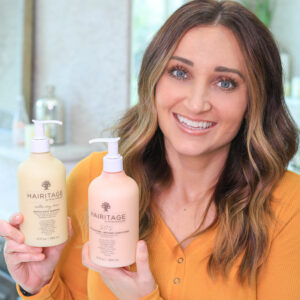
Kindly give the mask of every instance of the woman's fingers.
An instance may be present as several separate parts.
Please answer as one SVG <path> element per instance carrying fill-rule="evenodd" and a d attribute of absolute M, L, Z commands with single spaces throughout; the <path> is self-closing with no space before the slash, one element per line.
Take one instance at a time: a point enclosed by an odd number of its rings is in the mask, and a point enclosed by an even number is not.
<path fill-rule="evenodd" d="M 99 266 L 95 264 L 90 260 L 89 249 L 89 242 L 88 242 L 84 244 L 82 250 L 82 264 L 88 268 L 99 273 L 100 273 L 106 277 L 109 277 L 113 275 L 121 274 L 123 272 L 121 271 L 126 272 L 125 270 L 121 270 L 121 268 L 107 268 Z"/>
<path fill-rule="evenodd" d="M 16 227 L 20 227 L 19 226 L 23 221 L 23 215 L 20 213 L 16 213 L 12 215 L 9 219 L 9 224 Z"/>
<path fill-rule="evenodd" d="M 89 257 L 89 242 L 88 242 L 84 244 L 82 251 L 82 264 L 88 268 L 93 270 L 97 272 L 99 272 L 99 267 L 92 262 Z"/>
<path fill-rule="evenodd" d="M 33 247 L 23 244 L 18 243 L 13 240 L 8 240 L 5 245 L 5 250 L 4 250 L 6 254 L 26 252 L 27 253 L 40 253 L 44 250 L 40 247 Z"/>
<path fill-rule="evenodd" d="M 121 276 L 127 275 L 131 277 L 135 276 L 137 274 L 134 272 L 130 272 L 127 268 L 127 267 L 114 268 L 102 267 L 95 264 L 90 260 L 89 253 L 89 242 L 88 242 L 84 244 L 82 251 L 82 264 L 88 268 L 101 274 L 102 278 L 105 279 L 112 279 L 121 278 Z"/>
<path fill-rule="evenodd" d="M 16 228 L 10 224 L 5 221 L 1 220 L 0 221 L 0 236 L 4 237 L 6 239 L 10 239 L 15 241 L 19 243 L 23 243 L 24 239 L 24 237 L 22 233 Z"/>
<path fill-rule="evenodd" d="M 22 214 L 18 213 L 12 215 L 9 220 L 9 223 L 5 221 L 1 220 L 0 221 L 0 236 L 1 236 L 8 240 L 13 240 L 19 243 L 23 243 L 24 239 L 24 238 L 23 234 L 19 231 L 19 225 L 23 222 L 23 218 Z"/>
<path fill-rule="evenodd" d="M 136 263 L 137 267 L 137 272 L 132 272 L 128 271 L 126 267 L 114 268 L 110 268 L 102 267 L 98 266 L 91 261 L 89 257 L 89 245 L 88 241 L 83 247 L 82 254 L 82 263 L 87 267 L 97 272 L 101 275 L 103 281 L 118 298 L 119 299 L 139 299 L 149 294 L 156 288 L 156 284 L 151 272 L 149 265 L 147 246 L 145 241 L 139 241 L 137 244 Z"/>
<path fill-rule="evenodd" d="M 13 265 L 17 265 L 21 263 L 41 261 L 45 259 L 45 254 L 43 253 L 12 253 L 14 254 L 10 254 L 7 258 L 7 263 Z"/>
<path fill-rule="evenodd" d="M 68 223 L 68 238 L 70 239 L 72 237 L 73 233 L 72 222 L 71 217 L 67 217 Z"/>
<path fill-rule="evenodd" d="M 110 269 L 99 266 L 95 264 L 90 260 L 89 253 L 89 242 L 88 242 L 84 244 L 82 251 L 82 261 L 83 265 L 84 265 L 88 268 L 93 270 L 97 272 L 101 272 L 102 274 L 102 272 Z"/>
<path fill-rule="evenodd" d="M 145 241 L 141 240 L 137 243 L 136 255 L 136 259 L 137 273 L 143 275 L 151 275 L 148 258 L 148 251 L 147 246 Z"/>
<path fill-rule="evenodd" d="M 4 254 L 6 261 L 7 264 L 16 265 L 25 262 L 40 261 L 44 259 L 46 255 L 41 251 L 44 250 L 40 247 L 31 247 L 24 244 L 20 244 L 13 240 L 8 240 L 6 241 L 4 249 Z"/>
<path fill-rule="evenodd" d="M 71 222 L 71 218 L 69 217 L 67 218 L 68 224 L 68 238 L 64 243 L 54 246 L 45 248 L 45 252 L 47 256 L 52 256 L 58 253 L 60 255 L 63 249 L 71 238 L 73 234 L 73 231 Z"/>
<path fill-rule="evenodd" d="M 149 294 L 155 287 L 155 281 L 152 274 L 149 264 L 149 256 L 146 242 L 142 240 L 139 240 L 137 244 L 136 255 L 136 259 L 137 275 L 139 279 L 139 281 L 149 289 Z"/>

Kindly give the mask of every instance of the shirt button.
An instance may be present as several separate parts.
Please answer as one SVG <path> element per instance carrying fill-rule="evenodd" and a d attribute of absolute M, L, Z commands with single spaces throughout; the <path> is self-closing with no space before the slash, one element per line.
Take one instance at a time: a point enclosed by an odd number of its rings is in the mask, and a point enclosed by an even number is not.
<path fill-rule="evenodd" d="M 179 264 L 183 263 L 184 259 L 183 257 L 179 257 L 177 260 L 177 261 Z"/>
<path fill-rule="evenodd" d="M 173 283 L 175 284 L 179 284 L 181 280 L 179 279 L 181 278 L 176 277 L 175 279 L 174 277 Z"/>

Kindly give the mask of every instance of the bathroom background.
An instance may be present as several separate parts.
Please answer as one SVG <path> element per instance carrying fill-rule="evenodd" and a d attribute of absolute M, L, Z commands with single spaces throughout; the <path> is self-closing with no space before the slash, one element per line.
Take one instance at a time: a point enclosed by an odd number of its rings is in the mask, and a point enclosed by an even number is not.
<path fill-rule="evenodd" d="M 83 1 L 77 0 L 0 0 L 0 219 L 8 219 L 9 215 L 17 211 L 17 188 L 16 173 L 18 164 L 28 156 L 28 147 L 14 145 L 12 125 L 17 114 L 20 96 L 24 97 L 26 109 L 30 119 L 34 116 L 35 104 L 39 98 L 45 99 L 47 86 L 54 86 L 54 96 L 64 107 L 65 125 L 64 123 L 65 142 L 61 145 L 52 145 L 53 153 L 65 163 L 68 173 L 78 161 L 93 151 L 103 150 L 99 145 L 91 147 L 88 143 L 89 139 L 100 135 L 102 130 L 113 124 L 127 109 L 137 101 L 136 88 L 138 72 L 143 52 L 154 33 L 171 13 L 187 0 L 87 0 Z M 300 128 L 300 41 L 298 37 L 300 0 L 240 0 L 244 5 L 248 5 L 266 22 L 276 39 L 281 52 L 285 73 L 286 99 L 293 115 Z M 0 299 L 16 299 L 13 282 L 5 272 L 5 266 L 0 257 Z M 289 165 L 290 169 L 300 173 L 300 152 Z M 30 125 L 27 132 L 29 137 L 31 132 Z"/>

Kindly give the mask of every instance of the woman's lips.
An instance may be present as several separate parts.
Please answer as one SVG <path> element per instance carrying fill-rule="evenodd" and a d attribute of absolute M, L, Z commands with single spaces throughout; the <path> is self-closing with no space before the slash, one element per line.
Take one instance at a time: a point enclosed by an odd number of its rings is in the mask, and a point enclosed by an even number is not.
<path fill-rule="evenodd" d="M 177 114 L 173 113 L 173 115 L 177 124 L 181 130 L 182 131 L 190 135 L 193 135 L 198 136 L 206 134 L 217 125 L 217 123 L 209 121 L 196 121 L 199 122 L 203 122 L 212 123 L 212 125 L 210 127 L 206 128 L 197 128 L 195 127 L 193 128 L 187 124 L 183 123 L 185 122 L 179 122 Z M 194 121 L 187 118 L 180 115 L 182 117 L 191 121 Z"/>

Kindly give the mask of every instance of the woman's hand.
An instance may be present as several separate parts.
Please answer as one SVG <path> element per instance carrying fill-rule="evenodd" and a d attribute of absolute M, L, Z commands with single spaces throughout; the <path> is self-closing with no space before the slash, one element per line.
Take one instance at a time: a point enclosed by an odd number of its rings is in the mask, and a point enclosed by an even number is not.
<path fill-rule="evenodd" d="M 111 268 L 101 267 L 96 265 L 90 260 L 89 255 L 89 243 L 87 242 L 84 246 L 82 252 L 82 261 L 84 265 L 88 268 L 100 273 L 102 278 L 105 283 L 118 298 L 122 300 L 137 300 L 151 293 L 155 289 L 156 285 L 155 281 L 152 274 L 149 266 L 147 245 L 146 245 L 145 241 L 141 240 L 137 242 L 136 257 L 136 262 L 137 272 L 130 272 L 127 267 L 115 268 Z"/>
<path fill-rule="evenodd" d="M 6 241 L 4 249 L 4 256 L 7 266 L 9 272 L 15 281 L 26 291 L 33 294 L 39 292 L 41 288 L 51 280 L 56 265 L 59 259 L 66 242 L 56 246 L 43 248 L 39 247 L 32 247 L 24 244 L 24 237 L 18 228 L 23 221 L 23 216 L 20 214 L 14 214 L 8 222 L 0 220 L 0 235 L 4 237 Z M 69 233 L 70 237 L 72 233 L 71 219 L 68 217 Z"/>

